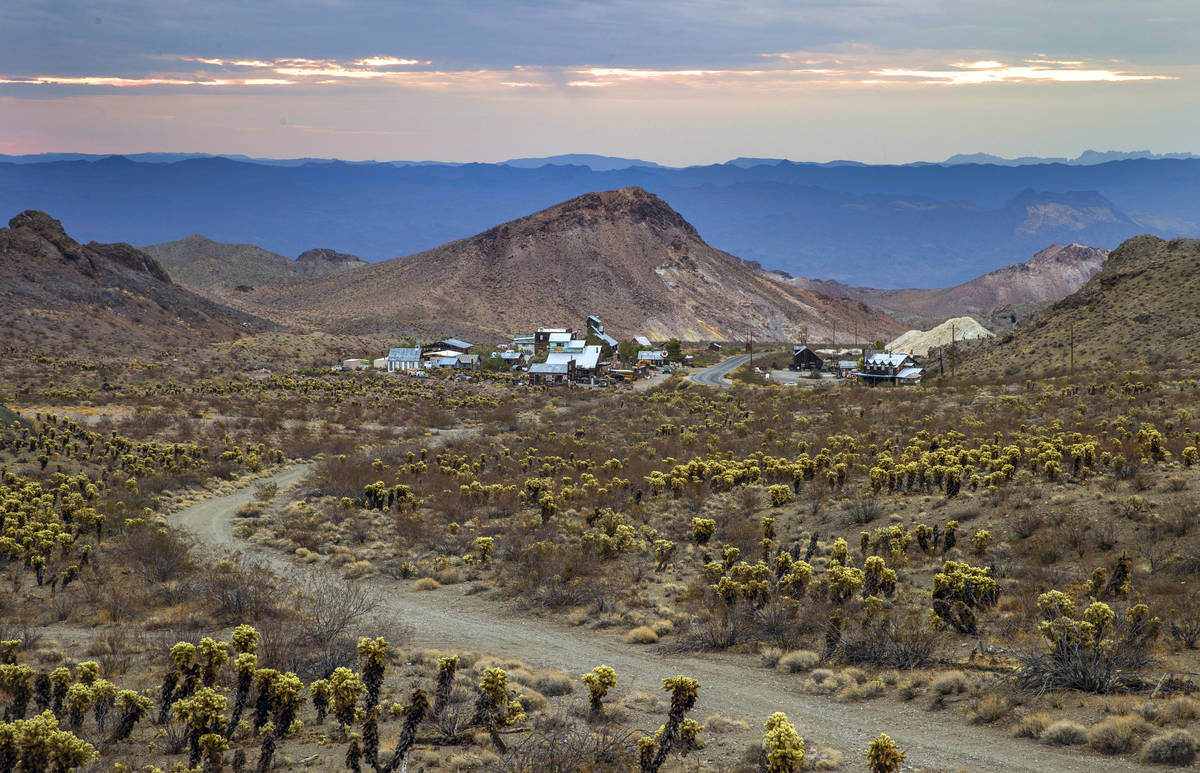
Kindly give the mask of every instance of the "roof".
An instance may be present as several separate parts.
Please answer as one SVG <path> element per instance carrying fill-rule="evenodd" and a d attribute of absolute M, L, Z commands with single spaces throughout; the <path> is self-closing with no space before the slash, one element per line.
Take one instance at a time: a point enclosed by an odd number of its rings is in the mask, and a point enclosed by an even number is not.
<path fill-rule="evenodd" d="M 923 374 L 923 368 L 912 367 L 910 368 L 906 368 L 897 373 L 897 378 L 902 379 L 915 379 L 920 378 Z"/>
<path fill-rule="evenodd" d="M 444 356 L 438 356 L 431 359 L 432 364 L 439 367 L 453 367 L 459 363 L 459 360 L 457 356 L 452 357 Z"/>
<path fill-rule="evenodd" d="M 793 345 L 793 353 L 795 354 L 803 351 L 808 350 L 807 345 Z"/>
<path fill-rule="evenodd" d="M 514 334 L 512 338 L 514 345 L 525 344 L 531 344 L 535 342 L 536 334 Z"/>
<path fill-rule="evenodd" d="M 551 332 L 548 337 L 548 341 L 552 343 L 566 343 L 572 340 L 570 332 L 563 331 L 561 332 Z"/>
<path fill-rule="evenodd" d="M 666 360 L 667 356 L 666 351 L 662 350 L 639 350 L 637 360 L 656 361 Z"/>
<path fill-rule="evenodd" d="M 480 356 L 477 354 L 462 354 L 457 357 L 458 363 L 478 363 L 480 360 Z"/>
<path fill-rule="evenodd" d="M 464 356 L 461 352 L 450 350 L 440 350 L 427 353 L 426 356 L 430 358 L 456 358 Z"/>
<path fill-rule="evenodd" d="M 596 368 L 598 364 L 601 351 L 601 347 L 594 345 L 584 347 L 584 352 L 580 355 L 576 356 L 575 363 L 576 367 L 585 370 L 592 370 Z"/>
<path fill-rule="evenodd" d="M 853 360 L 838 360 L 837 363 L 837 367 L 841 369 L 856 368 L 858 365 L 857 361 Z"/>
<path fill-rule="evenodd" d="M 568 371 L 567 365 L 563 364 L 537 363 L 529 366 L 528 373 L 533 374 L 558 374 L 565 375 Z"/>
<path fill-rule="evenodd" d="M 391 348 L 387 356 L 387 360 L 402 362 L 415 362 L 421 359 L 421 348 Z"/>
<path fill-rule="evenodd" d="M 539 327 L 537 332 L 550 333 L 563 333 L 570 331 L 566 328 L 555 328 Z"/>
<path fill-rule="evenodd" d="M 596 337 L 604 343 L 611 347 L 616 347 L 620 344 L 615 338 L 602 332 L 595 332 Z"/>
<path fill-rule="evenodd" d="M 453 348 L 471 349 L 472 344 L 459 339 L 449 338 L 438 341 L 435 345 Z"/>
<path fill-rule="evenodd" d="M 521 359 L 523 355 L 521 353 L 512 351 L 508 351 L 499 353 L 500 358 L 504 360 L 517 360 Z"/>
<path fill-rule="evenodd" d="M 911 358 L 911 354 L 903 353 L 874 352 L 865 358 L 865 365 L 880 365 L 894 367 L 901 367 L 905 362 Z"/>
<path fill-rule="evenodd" d="M 574 358 L 574 354 L 563 352 L 552 352 L 547 355 L 546 363 L 556 365 L 569 365 Z"/>
<path fill-rule="evenodd" d="M 648 338 L 644 336 L 635 336 L 633 340 L 638 344 L 644 347 L 648 348 L 652 345 Z"/>

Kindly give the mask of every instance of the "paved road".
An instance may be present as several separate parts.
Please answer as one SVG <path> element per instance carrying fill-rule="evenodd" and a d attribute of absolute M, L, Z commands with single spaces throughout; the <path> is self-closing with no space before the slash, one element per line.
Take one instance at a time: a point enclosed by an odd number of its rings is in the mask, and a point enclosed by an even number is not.
<path fill-rule="evenodd" d="M 720 363 L 695 374 L 690 377 L 694 382 L 709 386 L 728 387 L 733 385 L 725 377 L 730 373 L 748 362 L 750 358 L 749 353 L 728 358 Z"/>
<path fill-rule="evenodd" d="M 484 594 L 470 594 L 470 583 L 443 587 L 430 593 L 414 591 L 411 584 L 377 576 L 370 581 L 379 591 L 385 609 L 414 631 L 406 646 L 465 649 L 524 660 L 536 668 L 562 668 L 578 675 L 601 663 L 614 667 L 620 676 L 619 697 L 637 691 L 656 693 L 662 677 L 682 673 L 701 681 L 700 700 L 692 715 L 698 719 L 715 712 L 752 723 L 750 731 L 711 737 L 716 742 L 697 754 L 698 764 L 713 763 L 760 736 L 763 722 L 775 710 L 785 711 L 806 740 L 841 749 L 849 762 L 860 758 L 869 740 L 882 731 L 893 737 L 910 755 L 904 770 L 919 769 L 1006 773 L 1117 773 L 1153 769 L 1128 759 L 1103 757 L 1071 748 L 1051 747 L 1027 740 L 1011 738 L 1005 726 L 987 728 L 972 726 L 956 711 L 925 711 L 918 701 L 903 703 L 891 697 L 863 703 L 847 703 L 802 692 L 802 676 L 758 668 L 749 656 L 706 653 L 675 656 L 621 642 L 621 631 L 597 631 L 523 613 Z M 233 511 L 253 496 L 249 488 L 202 502 L 170 516 L 171 523 L 190 531 L 207 544 L 249 547 L 232 535 Z M 280 503 L 288 498 L 285 487 L 299 482 L 310 466 L 298 465 L 276 474 Z M 274 568 L 299 570 L 282 551 L 260 550 Z"/>

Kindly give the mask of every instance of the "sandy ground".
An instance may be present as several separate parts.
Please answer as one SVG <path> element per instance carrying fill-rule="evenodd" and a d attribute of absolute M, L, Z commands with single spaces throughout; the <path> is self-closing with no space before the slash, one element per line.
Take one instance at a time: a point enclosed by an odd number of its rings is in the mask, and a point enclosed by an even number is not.
<path fill-rule="evenodd" d="M 862 751 L 876 735 L 884 731 L 909 753 L 904 770 L 924 769 L 1040 773 L 1055 771 L 1121 771 L 1158 769 L 1121 758 L 1107 758 L 1069 748 L 1057 748 L 1009 737 L 1004 728 L 980 728 L 949 711 L 928 712 L 915 705 L 887 697 L 863 703 L 845 703 L 800 692 L 800 678 L 759 667 L 747 656 L 712 654 L 677 656 L 622 642 L 619 632 L 598 631 L 531 616 L 482 595 L 467 595 L 468 584 L 445 586 L 431 592 L 414 592 L 409 584 L 379 577 L 369 580 L 380 592 L 388 612 L 414 632 L 409 646 L 474 650 L 496 656 L 518 658 L 538 668 L 557 668 L 580 674 L 603 662 L 619 673 L 621 695 L 639 691 L 658 693 L 662 677 L 683 673 L 700 680 L 700 699 L 692 714 L 699 719 L 713 713 L 750 722 L 752 729 L 737 745 L 759 738 L 763 721 L 774 711 L 784 711 L 805 739 L 842 750 L 846 755 L 845 770 L 860 769 Z M 252 486 L 196 504 L 170 516 L 170 522 L 191 532 L 205 545 L 253 549 L 233 536 L 232 522 L 235 509 L 252 499 Z M 310 465 L 300 464 L 280 471 L 273 477 L 280 488 L 280 500 L 311 471 Z M 729 755 L 733 737 L 700 751 L 699 764 Z M 273 566 L 290 571 L 303 570 L 281 552 L 261 553 Z"/>

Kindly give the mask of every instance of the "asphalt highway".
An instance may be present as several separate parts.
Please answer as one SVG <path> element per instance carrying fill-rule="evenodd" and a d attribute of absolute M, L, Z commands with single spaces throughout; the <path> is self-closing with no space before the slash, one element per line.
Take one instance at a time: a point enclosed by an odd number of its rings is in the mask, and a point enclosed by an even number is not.
<path fill-rule="evenodd" d="M 730 373 L 748 362 L 751 355 L 744 354 L 728 358 L 716 365 L 694 374 L 691 378 L 694 382 L 710 386 L 725 387 L 733 386 L 725 377 Z"/>

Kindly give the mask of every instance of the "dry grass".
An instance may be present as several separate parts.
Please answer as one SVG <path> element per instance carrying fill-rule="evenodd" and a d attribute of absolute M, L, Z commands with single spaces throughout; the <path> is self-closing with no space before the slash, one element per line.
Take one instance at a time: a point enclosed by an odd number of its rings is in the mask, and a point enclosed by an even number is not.
<path fill-rule="evenodd" d="M 414 590 L 421 591 L 432 591 L 441 587 L 439 582 L 435 579 L 430 577 L 425 577 L 415 581 L 412 586 Z"/>
<path fill-rule="evenodd" d="M 1068 746 L 1081 745 L 1088 742 L 1088 731 L 1084 726 L 1069 720 L 1059 720 L 1046 727 L 1041 736 L 1041 740 L 1048 745 L 1055 746 Z"/>
<path fill-rule="evenodd" d="M 778 666 L 789 673 L 798 673 L 810 671 L 820 663 L 820 656 L 816 652 L 809 650 L 796 650 L 780 656 L 777 661 Z"/>
<path fill-rule="evenodd" d="M 1141 757 L 1143 761 L 1156 764 L 1163 764 L 1177 766 L 1190 766 L 1196 758 L 1200 745 L 1192 734 L 1184 730 L 1177 730 L 1154 736 L 1147 741 L 1142 751 Z"/>
<path fill-rule="evenodd" d="M 1134 715 L 1124 715 L 1105 719 L 1090 728 L 1087 734 L 1088 744 L 1091 749 L 1105 755 L 1120 755 L 1138 750 L 1142 744 L 1143 738 L 1149 731 L 1149 725 L 1142 719 Z"/>
<path fill-rule="evenodd" d="M 1044 712 L 1032 712 L 1019 718 L 1011 730 L 1014 737 L 1023 738 L 1039 739 L 1051 723 L 1051 717 Z"/>
<path fill-rule="evenodd" d="M 659 639 L 658 635 L 650 626 L 639 626 L 632 629 L 625 635 L 624 639 L 625 643 L 634 644 L 651 644 L 656 643 Z"/>

